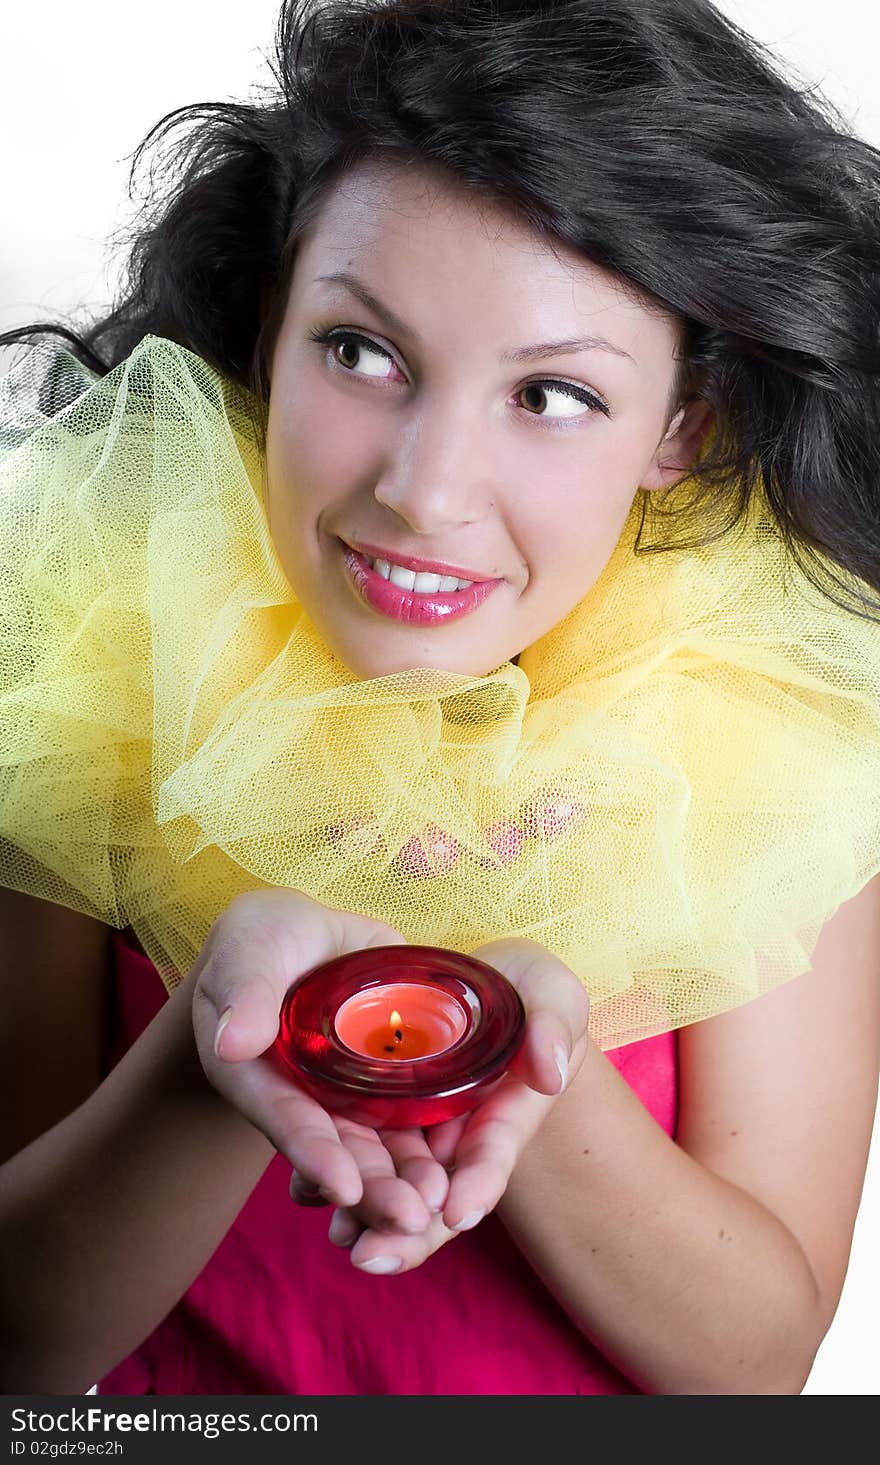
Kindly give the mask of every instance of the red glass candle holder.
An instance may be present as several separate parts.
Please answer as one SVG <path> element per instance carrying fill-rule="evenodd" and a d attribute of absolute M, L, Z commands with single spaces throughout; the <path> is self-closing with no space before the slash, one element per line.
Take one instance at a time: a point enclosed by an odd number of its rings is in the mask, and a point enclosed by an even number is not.
<path fill-rule="evenodd" d="M 517 990 L 499 971 L 473 957 L 432 946 L 388 945 L 347 954 L 310 970 L 290 990 L 283 1005 L 274 1052 L 299 1085 L 328 1110 L 374 1128 L 424 1127 L 469 1111 L 499 1083 L 525 1036 L 525 1012 Z"/>

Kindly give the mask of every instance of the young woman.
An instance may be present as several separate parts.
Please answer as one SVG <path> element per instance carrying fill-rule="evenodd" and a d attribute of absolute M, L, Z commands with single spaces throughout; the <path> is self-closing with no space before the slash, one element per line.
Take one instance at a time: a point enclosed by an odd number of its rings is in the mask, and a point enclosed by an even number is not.
<path fill-rule="evenodd" d="M 0 1226 L 1 1387 L 14 1391 L 152 1393 L 798 1393 L 838 1304 L 864 1174 L 880 1048 L 880 657 L 877 480 L 878 155 L 781 79 L 758 47 L 703 0 L 402 3 L 283 7 L 275 97 L 257 105 L 188 108 L 176 175 L 137 239 L 119 307 L 62 349 L 35 345 L 3 383 L 2 899 L 7 1107 Z M 528 1041 L 503 1086 L 466 1118 L 423 1130 L 374 1130 L 334 1117 L 281 1076 L 268 1056 L 288 988 L 330 955 L 403 940 L 476 952 L 517 985 L 528 1013 Z"/>

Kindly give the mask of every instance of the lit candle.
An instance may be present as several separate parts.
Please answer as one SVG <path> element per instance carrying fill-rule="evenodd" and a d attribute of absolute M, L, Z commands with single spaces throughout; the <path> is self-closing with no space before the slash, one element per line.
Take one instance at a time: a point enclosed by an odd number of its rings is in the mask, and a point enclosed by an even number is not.
<path fill-rule="evenodd" d="M 298 1084 L 329 1111 L 376 1128 L 427 1126 L 469 1111 L 500 1082 L 525 1036 L 525 1012 L 517 991 L 500 972 L 477 959 L 441 948 L 398 944 L 361 950 L 332 960 L 304 974 L 286 995 L 273 1054 Z"/>
<path fill-rule="evenodd" d="M 336 1035 L 348 1048 L 365 1056 L 390 1061 L 413 1060 L 443 1053 L 463 1036 L 468 1027 L 468 1017 L 457 997 L 437 987 L 410 982 L 387 984 L 368 988 L 347 999 L 338 1009 L 334 1021 Z"/>

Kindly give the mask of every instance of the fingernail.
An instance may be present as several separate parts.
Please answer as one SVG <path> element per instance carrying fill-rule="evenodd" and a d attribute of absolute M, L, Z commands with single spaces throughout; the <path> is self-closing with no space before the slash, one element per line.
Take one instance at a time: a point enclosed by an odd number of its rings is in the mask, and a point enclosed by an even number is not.
<path fill-rule="evenodd" d="M 328 1240 L 334 1245 L 348 1247 L 352 1245 L 358 1233 L 356 1228 L 352 1227 L 350 1219 L 342 1212 L 336 1211 L 331 1219 L 328 1231 Z"/>
<path fill-rule="evenodd" d="M 374 1275 L 389 1274 L 399 1271 L 402 1266 L 402 1259 L 397 1257 L 378 1257 L 367 1261 L 355 1263 L 358 1268 Z"/>
<path fill-rule="evenodd" d="M 292 1200 L 299 1202 L 315 1201 L 320 1197 L 325 1200 L 329 1199 L 317 1186 L 300 1178 L 294 1169 L 289 1184 L 289 1194 Z"/>
<path fill-rule="evenodd" d="M 568 1073 L 568 1058 L 562 1045 L 558 1044 L 554 1048 L 554 1057 L 556 1065 L 560 1075 L 560 1093 L 565 1089 Z"/>
<path fill-rule="evenodd" d="M 228 1006 L 224 1011 L 219 1019 L 215 1035 L 214 1044 L 215 1055 L 220 1058 L 220 1042 L 223 1032 L 232 1016 L 233 1010 L 232 1006 Z"/>
<path fill-rule="evenodd" d="M 484 1208 L 466 1214 L 452 1229 L 458 1232 L 471 1229 L 479 1223 L 486 1213 Z"/>

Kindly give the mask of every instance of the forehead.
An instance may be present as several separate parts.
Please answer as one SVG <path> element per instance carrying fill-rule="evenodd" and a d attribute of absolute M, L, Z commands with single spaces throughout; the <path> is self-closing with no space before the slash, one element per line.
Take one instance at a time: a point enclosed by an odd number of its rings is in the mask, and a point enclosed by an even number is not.
<path fill-rule="evenodd" d="M 533 305 L 546 312 L 574 314 L 579 310 L 610 312 L 641 336 L 646 330 L 665 342 L 679 334 L 676 318 L 632 282 L 599 265 L 564 242 L 542 232 L 518 215 L 512 206 L 480 195 L 441 167 L 371 160 L 358 163 L 331 186 L 318 212 L 298 243 L 294 279 L 295 290 L 323 293 L 332 287 L 315 283 L 315 276 L 344 269 L 369 278 L 385 297 L 403 290 L 411 318 L 417 297 L 425 304 L 458 296 L 469 309 L 477 295 L 485 306 L 493 299 L 503 313 L 513 311 L 519 318 Z"/>

